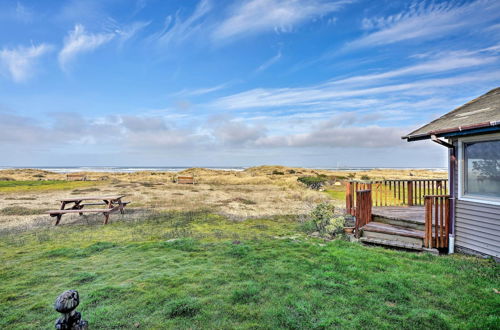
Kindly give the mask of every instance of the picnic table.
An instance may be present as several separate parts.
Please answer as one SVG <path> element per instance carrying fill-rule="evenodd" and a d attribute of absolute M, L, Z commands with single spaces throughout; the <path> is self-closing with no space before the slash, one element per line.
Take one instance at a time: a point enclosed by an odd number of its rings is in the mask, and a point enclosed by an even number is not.
<path fill-rule="evenodd" d="M 105 216 L 104 224 L 107 224 L 111 213 L 118 211 L 122 214 L 124 214 L 124 207 L 130 202 L 123 202 L 122 199 L 126 195 L 116 195 L 112 196 L 91 196 L 66 198 L 59 200 L 61 206 L 59 210 L 51 210 L 46 212 L 52 217 L 56 217 L 57 219 L 55 225 L 58 225 L 61 219 L 63 214 L 79 213 L 79 215 L 83 215 L 83 213 L 101 213 Z M 104 208 L 83 208 L 86 206 L 97 206 L 99 205 L 107 206 Z M 95 202 L 86 203 L 86 201 L 93 201 Z"/>

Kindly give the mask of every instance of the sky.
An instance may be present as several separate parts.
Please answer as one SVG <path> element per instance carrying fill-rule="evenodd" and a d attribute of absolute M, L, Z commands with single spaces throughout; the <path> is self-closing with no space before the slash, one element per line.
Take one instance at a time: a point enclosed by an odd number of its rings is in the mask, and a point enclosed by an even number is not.
<path fill-rule="evenodd" d="M 103 0 L 31 1 L 0 0 L 0 166 L 252 166 L 266 164 L 315 167 L 446 167 L 446 149 L 428 141 L 408 143 L 400 138 L 407 133 L 500 85 L 500 0 L 459 1 L 265 0 L 226 1 Z"/>

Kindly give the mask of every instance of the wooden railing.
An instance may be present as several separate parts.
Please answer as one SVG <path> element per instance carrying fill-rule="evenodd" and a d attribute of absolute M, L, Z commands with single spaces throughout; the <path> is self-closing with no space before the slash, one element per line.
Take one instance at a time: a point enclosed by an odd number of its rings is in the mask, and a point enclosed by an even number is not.
<path fill-rule="evenodd" d="M 370 190 L 357 190 L 356 193 L 356 211 L 355 215 L 356 219 L 355 226 L 355 234 L 358 239 L 360 235 L 360 230 L 358 230 L 371 221 L 372 217 L 372 195 Z"/>
<path fill-rule="evenodd" d="M 447 179 L 416 179 L 414 180 L 385 180 L 361 181 L 351 180 L 346 183 L 346 212 L 352 215 L 355 215 L 356 196 L 355 192 L 359 190 L 372 190 L 372 206 L 424 206 L 424 196 L 429 195 L 443 195 L 448 193 L 448 184 Z"/>
<path fill-rule="evenodd" d="M 424 243 L 424 247 L 429 248 L 444 248 L 448 247 L 449 226 L 450 212 L 450 205 L 449 200 L 450 196 L 446 195 L 429 195 L 425 197 L 425 220 Z"/>

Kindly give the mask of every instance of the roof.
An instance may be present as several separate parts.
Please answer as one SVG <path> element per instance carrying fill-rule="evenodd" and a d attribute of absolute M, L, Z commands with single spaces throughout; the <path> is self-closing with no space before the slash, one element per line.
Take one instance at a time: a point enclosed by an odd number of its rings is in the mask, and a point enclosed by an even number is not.
<path fill-rule="evenodd" d="M 410 133 L 402 137 L 410 142 L 415 140 L 430 139 L 432 134 L 441 137 L 475 134 L 485 132 L 500 131 L 500 86 L 483 95 L 459 107 L 437 119 Z"/>

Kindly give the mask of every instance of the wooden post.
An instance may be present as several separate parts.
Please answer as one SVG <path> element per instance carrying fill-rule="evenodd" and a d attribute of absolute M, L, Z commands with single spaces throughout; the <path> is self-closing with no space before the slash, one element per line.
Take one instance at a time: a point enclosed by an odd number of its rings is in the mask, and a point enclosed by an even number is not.
<path fill-rule="evenodd" d="M 371 221 L 372 215 L 372 201 L 371 190 L 361 190 L 356 192 L 356 222 L 355 226 L 356 236 L 358 239 L 360 235 L 360 229 L 365 225 Z"/>
<path fill-rule="evenodd" d="M 413 206 L 413 182 L 411 181 L 406 182 L 408 183 L 407 193 L 408 195 L 408 206 Z"/>
<path fill-rule="evenodd" d="M 352 185 L 350 181 L 349 181 L 347 182 L 346 183 L 346 213 L 353 215 L 352 214 L 352 194 L 351 185 Z"/>

